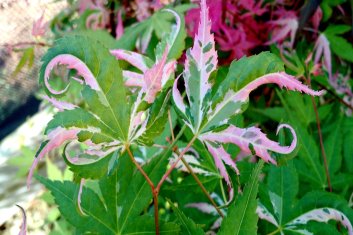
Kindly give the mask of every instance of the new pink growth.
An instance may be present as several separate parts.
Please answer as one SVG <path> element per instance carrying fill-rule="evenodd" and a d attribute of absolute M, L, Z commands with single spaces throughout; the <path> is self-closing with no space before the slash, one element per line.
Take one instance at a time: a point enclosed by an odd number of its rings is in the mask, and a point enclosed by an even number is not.
<path fill-rule="evenodd" d="M 36 157 L 30 169 L 27 179 L 27 186 L 29 189 L 34 170 L 38 164 L 41 159 L 49 152 L 54 149 L 60 147 L 65 141 L 70 140 L 77 139 L 77 135 L 79 131 L 80 130 L 76 129 L 68 130 L 61 127 L 57 127 L 57 128 L 51 131 L 48 135 L 48 141 L 45 145 L 36 155 Z"/>
<path fill-rule="evenodd" d="M 251 144 L 256 154 L 267 162 L 270 162 L 276 165 L 276 161 L 272 158 L 268 152 L 269 150 L 275 152 L 283 154 L 288 154 L 292 152 L 296 146 L 297 138 L 295 133 L 292 127 L 286 124 L 283 124 L 278 127 L 277 132 L 284 127 L 289 129 L 293 136 L 293 140 L 290 146 L 280 146 L 279 143 L 273 141 L 267 138 L 265 134 L 261 132 L 260 128 L 253 127 L 242 129 L 234 126 L 230 126 L 223 131 L 219 132 L 212 132 L 206 133 L 200 136 L 200 140 L 206 141 L 222 143 L 232 143 L 238 145 L 244 153 L 252 154 L 250 147 Z"/>
<path fill-rule="evenodd" d="M 160 61 L 153 66 L 152 68 L 147 70 L 144 75 L 144 84 L 142 88 L 145 92 L 146 93 L 144 99 L 145 100 L 149 103 L 153 102 L 155 98 L 157 93 L 161 90 L 162 86 L 163 71 L 165 67 L 165 65 L 167 58 L 168 53 L 168 49 L 166 48 L 164 53 Z M 170 75 L 170 70 L 169 73 Z"/>
<path fill-rule="evenodd" d="M 234 101 L 243 101 L 247 100 L 251 91 L 264 84 L 267 84 L 272 83 L 276 84 L 282 88 L 284 87 L 290 90 L 294 90 L 306 93 L 307 94 L 315 96 L 319 96 L 323 94 L 323 91 L 315 91 L 311 89 L 307 86 L 303 84 L 299 81 L 293 76 L 289 75 L 284 72 L 281 72 L 277 73 L 270 73 L 258 78 L 252 82 L 248 84 L 236 93 L 234 97 L 233 98 Z"/>
<path fill-rule="evenodd" d="M 325 35 L 324 34 L 320 34 L 315 44 L 314 50 L 315 50 L 314 64 L 319 64 L 320 59 L 323 58 L 324 62 L 324 64 L 327 70 L 329 75 L 329 79 L 332 79 L 332 71 L 331 56 L 331 52 L 329 42 Z"/>
<path fill-rule="evenodd" d="M 67 65 L 68 70 L 69 69 L 73 69 L 77 70 L 78 75 L 82 76 L 86 84 L 95 90 L 100 90 L 100 89 L 95 77 L 85 63 L 83 62 L 78 58 L 72 55 L 68 54 L 62 54 L 53 58 L 48 64 L 45 69 L 45 75 L 44 79 L 45 85 L 50 92 L 57 95 L 63 93 L 68 89 L 69 85 L 66 86 L 63 90 L 59 91 L 52 89 L 49 83 L 49 77 L 52 70 L 56 65 Z"/>
<path fill-rule="evenodd" d="M 40 18 L 35 21 L 34 21 L 32 29 L 32 35 L 35 37 L 43 36 L 45 33 L 47 29 L 48 23 L 43 22 L 44 20 L 44 12 L 43 12 Z"/>

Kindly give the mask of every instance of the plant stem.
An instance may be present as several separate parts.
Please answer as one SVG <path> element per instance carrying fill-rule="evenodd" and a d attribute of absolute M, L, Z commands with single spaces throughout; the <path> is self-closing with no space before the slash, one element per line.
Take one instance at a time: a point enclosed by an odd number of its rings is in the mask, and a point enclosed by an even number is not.
<path fill-rule="evenodd" d="M 316 118 L 318 131 L 319 139 L 320 143 L 320 147 L 322 154 L 323 161 L 325 170 L 325 174 L 326 174 L 329 191 L 332 192 L 332 188 L 331 183 L 328 166 L 326 153 L 325 151 L 322 134 L 321 130 L 321 126 L 318 112 L 317 107 L 315 103 L 315 101 L 313 97 L 311 97 L 314 110 Z"/>
<path fill-rule="evenodd" d="M 205 195 L 214 207 L 218 213 L 223 219 L 224 217 L 224 215 L 208 192 L 207 190 L 197 176 L 185 159 L 182 156 L 181 160 L 190 173 Z M 176 153 L 180 155 L 179 151 L 177 150 L 175 150 Z"/>
<path fill-rule="evenodd" d="M 158 191 L 155 190 L 155 187 L 153 183 L 149 177 L 140 165 L 135 159 L 130 149 L 130 145 L 126 145 L 126 149 L 131 160 L 136 166 L 138 170 L 139 170 L 146 180 L 149 185 L 150 185 L 153 197 L 154 207 L 155 226 L 156 235 L 158 235 L 160 234 L 159 229 L 159 223 L 158 204 Z"/>
<path fill-rule="evenodd" d="M 155 192 L 155 189 L 153 193 L 154 210 L 155 223 L 155 227 L 156 235 L 159 235 L 160 234 L 159 229 L 159 219 L 158 202 L 158 192 Z"/>
<path fill-rule="evenodd" d="M 332 192 L 332 188 L 331 183 L 328 166 L 326 153 L 325 151 L 322 134 L 320 120 L 317 108 L 314 97 L 312 95 L 311 98 L 315 114 L 317 125 L 321 151 L 326 175 L 328 187 L 330 192 Z M 311 80 L 310 73 L 308 73 L 308 77 L 307 82 L 309 86 L 310 88 L 311 86 Z"/>
<path fill-rule="evenodd" d="M 146 180 L 147 182 L 150 186 L 152 190 L 152 194 L 155 187 L 153 183 L 149 177 L 140 165 L 135 159 L 130 149 L 130 146 L 128 145 L 126 145 L 126 149 L 131 160 L 136 166 L 138 170 L 139 170 Z"/>
<path fill-rule="evenodd" d="M 180 154 L 179 155 L 175 162 L 172 165 L 163 176 L 161 180 L 159 182 L 155 190 L 159 193 L 161 187 L 164 182 L 176 166 L 184 155 L 190 148 L 194 142 L 197 138 L 197 135 L 195 135 Z M 176 141 L 172 142 L 175 143 L 176 143 Z"/>

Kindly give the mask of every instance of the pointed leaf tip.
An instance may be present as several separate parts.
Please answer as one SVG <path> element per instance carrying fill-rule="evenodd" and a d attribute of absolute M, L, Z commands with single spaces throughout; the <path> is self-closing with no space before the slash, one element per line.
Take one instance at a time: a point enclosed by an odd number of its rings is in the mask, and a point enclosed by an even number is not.
<path fill-rule="evenodd" d="M 302 92 L 314 96 L 320 96 L 322 95 L 324 91 L 323 90 L 319 91 L 315 91 L 311 89 L 307 86 L 303 84 L 299 81 L 293 76 L 289 75 L 284 72 L 280 72 L 276 73 L 272 73 L 262 76 L 251 82 L 237 92 L 233 98 L 234 101 L 244 101 L 248 99 L 250 92 L 254 90 L 261 85 L 273 83 L 276 84 L 282 88 L 284 87 L 290 90 Z"/>

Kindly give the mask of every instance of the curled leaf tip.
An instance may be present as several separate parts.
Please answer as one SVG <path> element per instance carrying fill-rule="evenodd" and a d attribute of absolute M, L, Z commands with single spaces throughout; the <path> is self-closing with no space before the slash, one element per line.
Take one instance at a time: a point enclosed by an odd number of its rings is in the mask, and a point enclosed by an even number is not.
<path fill-rule="evenodd" d="M 46 87 L 50 92 L 51 93 L 55 95 L 59 95 L 64 93 L 68 90 L 69 84 L 62 90 L 58 91 L 54 89 L 50 86 L 49 81 L 50 74 L 52 70 L 56 65 L 61 65 L 59 64 L 66 65 L 70 69 L 74 69 L 77 71 L 78 75 L 82 76 L 86 84 L 95 90 L 100 90 L 97 82 L 95 77 L 85 63 L 75 56 L 74 56 L 70 54 L 62 54 L 54 57 L 47 65 L 45 69 L 44 78 L 44 82 Z"/>

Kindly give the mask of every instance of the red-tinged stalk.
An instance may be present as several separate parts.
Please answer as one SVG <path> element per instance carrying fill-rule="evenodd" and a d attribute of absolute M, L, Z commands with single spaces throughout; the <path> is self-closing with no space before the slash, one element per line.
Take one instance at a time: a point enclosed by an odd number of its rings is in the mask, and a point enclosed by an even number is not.
<path fill-rule="evenodd" d="M 223 219 L 224 216 L 221 210 L 220 210 L 215 202 L 207 190 L 199 179 L 195 173 L 192 168 L 184 158 L 182 156 L 181 160 L 192 176 L 203 192 L 204 194 L 208 199 L 219 214 Z M 170 130 L 171 131 L 172 141 L 174 142 L 175 140 L 172 122 L 170 111 L 169 109 L 168 111 L 168 118 Z M 173 151 L 178 155 L 180 155 L 180 152 L 176 146 Z"/>
<path fill-rule="evenodd" d="M 325 171 L 326 176 L 327 180 L 328 187 L 330 192 L 332 192 L 332 188 L 327 161 L 327 158 L 325 150 L 324 145 L 321 128 L 321 125 L 319 116 L 317 108 L 315 101 L 313 97 L 311 97 L 311 102 L 312 100 L 313 107 L 315 114 L 317 125 L 319 138 L 320 144 L 320 148 L 322 155 Z M 311 85 L 311 81 L 310 74 L 308 74 L 308 79 L 307 81 L 310 88 Z"/>
<path fill-rule="evenodd" d="M 159 192 L 161 187 L 164 182 L 168 177 L 173 170 L 177 165 L 186 152 L 188 151 L 194 142 L 197 138 L 197 135 L 195 135 L 190 141 L 187 145 L 179 155 L 177 159 L 175 161 L 163 176 L 157 185 L 156 189 L 157 193 Z"/>
<path fill-rule="evenodd" d="M 130 145 L 126 145 L 126 149 L 129 156 L 131 160 L 135 165 L 140 172 L 146 180 L 150 187 L 152 192 L 154 205 L 154 209 L 155 225 L 156 235 L 158 235 L 160 234 L 159 229 L 159 222 L 158 203 L 158 193 L 155 189 L 155 185 L 154 184 L 151 180 L 150 178 L 140 165 L 135 159 L 130 149 Z"/>
<path fill-rule="evenodd" d="M 332 188 L 330 176 L 327 162 L 327 158 L 324 146 L 323 138 L 321 129 L 321 125 L 319 116 L 316 104 L 313 96 L 311 96 L 311 100 L 313 105 L 313 107 L 315 114 L 317 124 L 319 140 L 320 144 L 320 148 L 322 155 L 323 162 L 325 170 L 325 172 L 327 180 L 328 187 L 330 192 L 332 192 Z M 308 76 L 307 82 L 309 86 L 310 88 L 311 86 L 311 78 L 309 73 Z"/>
<path fill-rule="evenodd" d="M 181 160 L 192 176 L 203 192 L 204 194 L 208 199 L 221 217 L 224 218 L 224 215 L 217 205 L 216 203 L 208 192 L 207 190 L 197 176 L 194 172 L 191 167 L 184 158 L 181 158 Z M 181 153 L 177 150 L 176 149 L 175 153 L 179 154 Z"/>
<path fill-rule="evenodd" d="M 128 154 L 131 160 L 146 180 L 150 187 L 152 192 L 154 205 L 155 225 L 156 235 L 160 235 L 159 226 L 159 219 L 158 202 L 158 198 L 159 190 L 158 186 L 156 187 L 150 178 L 140 165 L 135 159 L 131 151 L 129 144 L 126 144 L 125 147 Z M 182 135 L 186 127 L 185 125 L 184 125 L 167 150 L 171 150 Z M 168 176 L 171 173 L 169 172 Z M 174 167 L 172 169 L 176 167 L 174 165 Z"/>

